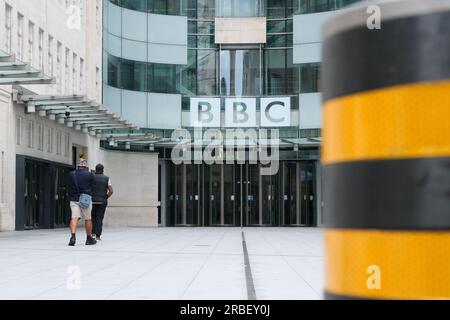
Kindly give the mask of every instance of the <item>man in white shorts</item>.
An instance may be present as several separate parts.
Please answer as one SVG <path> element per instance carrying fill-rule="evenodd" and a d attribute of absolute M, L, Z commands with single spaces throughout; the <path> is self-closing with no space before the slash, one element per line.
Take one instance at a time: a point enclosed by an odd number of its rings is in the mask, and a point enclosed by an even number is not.
<path fill-rule="evenodd" d="M 96 245 L 96 240 L 92 236 L 92 219 L 91 215 L 92 211 L 92 201 L 87 209 L 82 209 L 80 205 L 80 198 L 81 194 L 92 196 L 92 192 L 94 184 L 94 175 L 89 171 L 87 161 L 84 159 L 80 159 L 77 163 L 77 169 L 69 174 L 70 202 L 71 213 L 72 215 L 70 225 L 71 236 L 69 246 L 75 246 L 76 240 L 76 233 L 79 219 L 84 219 L 86 232 L 87 236 L 86 245 Z"/>

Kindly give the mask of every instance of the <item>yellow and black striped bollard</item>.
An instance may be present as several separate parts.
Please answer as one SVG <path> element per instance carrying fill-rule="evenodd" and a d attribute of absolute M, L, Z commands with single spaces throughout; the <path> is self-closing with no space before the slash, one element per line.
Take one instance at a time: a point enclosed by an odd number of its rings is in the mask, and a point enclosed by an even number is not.
<path fill-rule="evenodd" d="M 450 299 L 450 0 L 396 0 L 376 3 L 381 19 L 381 29 L 371 29 L 366 25 L 369 18 L 367 3 L 343 11 L 325 23 L 323 30 L 323 56 L 322 75 L 324 106 L 324 141 L 322 157 L 325 183 L 324 188 L 326 235 L 326 297 L 330 299 Z"/>

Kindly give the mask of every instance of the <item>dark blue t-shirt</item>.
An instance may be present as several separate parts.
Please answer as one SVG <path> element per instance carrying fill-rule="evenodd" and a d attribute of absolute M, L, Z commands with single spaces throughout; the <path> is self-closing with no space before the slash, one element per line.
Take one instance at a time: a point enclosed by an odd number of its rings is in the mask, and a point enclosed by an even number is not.
<path fill-rule="evenodd" d="M 81 193 L 87 194 L 92 196 L 92 192 L 94 184 L 94 176 L 90 171 L 86 170 L 77 170 L 69 173 L 69 181 L 70 197 L 70 201 L 79 202 L 79 198 Z M 75 182 L 75 176 L 77 180 L 78 188 Z"/>

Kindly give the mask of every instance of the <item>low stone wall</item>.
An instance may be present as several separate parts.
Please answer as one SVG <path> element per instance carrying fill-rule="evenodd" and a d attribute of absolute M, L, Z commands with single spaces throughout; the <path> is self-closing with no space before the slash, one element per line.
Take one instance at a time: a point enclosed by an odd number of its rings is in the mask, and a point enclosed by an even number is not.
<path fill-rule="evenodd" d="M 158 227 L 158 154 L 152 154 L 102 150 L 102 160 L 105 167 L 105 174 L 110 177 L 113 185 L 114 194 L 110 201 L 105 217 L 105 226 L 120 227 Z"/>

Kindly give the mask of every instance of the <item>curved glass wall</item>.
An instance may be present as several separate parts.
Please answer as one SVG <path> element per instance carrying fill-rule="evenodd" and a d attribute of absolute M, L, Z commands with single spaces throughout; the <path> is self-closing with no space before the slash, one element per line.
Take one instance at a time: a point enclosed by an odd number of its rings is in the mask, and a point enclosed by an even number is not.
<path fill-rule="evenodd" d="M 248 97 L 275 96 L 290 96 L 293 111 L 299 109 L 300 94 L 320 92 L 319 63 L 293 64 L 293 15 L 306 6 L 307 1 L 297 0 L 264 0 L 258 4 L 263 7 L 263 15 L 267 17 L 267 43 L 257 48 L 226 48 L 215 44 L 215 16 L 220 15 L 216 10 L 216 0 L 177 0 L 184 6 L 180 9 L 187 17 L 187 46 L 181 54 L 188 64 L 173 64 L 165 59 L 157 59 L 166 63 L 145 62 L 150 60 L 149 56 L 155 49 L 144 44 L 142 58 L 138 53 L 138 48 L 130 51 L 129 41 L 123 31 L 109 42 L 104 56 L 105 74 L 104 81 L 109 87 L 126 90 L 127 96 L 142 97 L 142 101 L 137 99 L 134 103 L 139 104 L 145 100 L 145 95 L 137 92 L 148 93 L 180 94 L 182 98 L 182 110 L 189 110 L 189 98 L 198 96 L 219 97 L 239 96 Z M 114 3 L 130 9 L 154 13 L 179 15 L 178 6 L 169 5 L 168 1 L 140 1 L 108 0 Z M 165 58 L 168 52 L 174 53 L 178 48 L 162 49 Z M 319 6 L 303 9 L 307 13 L 318 10 Z M 114 45 L 119 48 L 113 51 Z M 128 91 L 136 91 L 135 95 Z M 150 38 L 144 34 L 143 38 Z"/>
<path fill-rule="evenodd" d="M 305 14 L 323 12 L 328 11 L 337 10 L 351 4 L 358 2 L 363 0 L 299 0 L 300 4 L 298 10 L 297 8 L 297 13 L 301 14 Z"/>
<path fill-rule="evenodd" d="M 145 12 L 157 14 L 174 15 L 183 15 L 183 12 L 181 4 L 183 2 L 179 0 L 108 0 L 112 3 L 121 7 L 128 9 Z"/>
<path fill-rule="evenodd" d="M 266 11 L 267 17 L 284 15 L 286 17 L 293 13 L 300 14 L 305 14 L 322 12 L 336 10 L 362 0 L 108 0 L 112 3 L 121 7 L 133 10 L 157 14 L 174 15 L 186 15 L 189 17 L 214 17 L 216 13 L 218 17 L 250 17 L 263 16 Z"/>
<path fill-rule="evenodd" d="M 108 58 L 107 71 L 108 75 L 107 84 L 112 87 L 129 90 L 138 91 L 158 93 L 180 93 L 177 87 L 180 76 L 179 66 L 176 65 L 149 63 L 134 61 L 116 57 L 108 54 Z"/>

